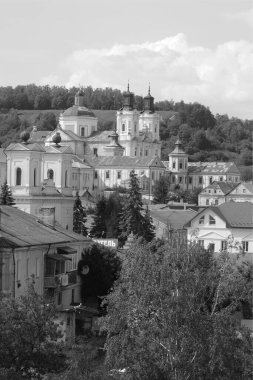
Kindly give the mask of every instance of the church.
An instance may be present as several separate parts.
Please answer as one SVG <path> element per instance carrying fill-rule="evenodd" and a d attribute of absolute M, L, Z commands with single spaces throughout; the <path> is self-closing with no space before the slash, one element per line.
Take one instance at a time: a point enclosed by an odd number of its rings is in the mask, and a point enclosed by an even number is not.
<path fill-rule="evenodd" d="M 240 174 L 234 163 L 188 163 L 188 155 L 184 152 L 180 140 L 176 141 L 175 148 L 169 155 L 168 161 L 161 161 L 161 144 L 159 133 L 160 115 L 154 110 L 154 99 L 151 95 L 149 86 L 148 95 L 144 97 L 144 106 L 142 112 L 134 109 L 134 95 L 129 89 L 129 85 L 123 95 L 123 104 L 116 114 L 116 128 L 113 130 L 98 132 L 98 120 L 94 113 L 84 105 L 84 93 L 80 90 L 76 93 L 74 105 L 66 110 L 60 115 L 58 127 L 52 132 L 38 131 L 35 126 L 31 133 L 23 132 L 23 142 L 10 144 L 5 150 L 7 172 L 5 177 L 12 190 L 18 208 L 34 215 L 38 215 L 42 210 L 55 208 L 55 218 L 63 227 L 72 230 L 73 226 L 73 208 L 74 198 L 77 191 L 83 200 L 86 194 L 95 198 L 105 190 L 117 187 L 125 187 L 129 185 L 130 172 L 134 170 L 139 179 L 142 193 L 151 201 L 155 182 L 165 175 L 169 178 L 171 191 L 177 187 L 190 190 L 199 187 L 205 187 L 214 181 L 235 182 L 240 182 Z"/>

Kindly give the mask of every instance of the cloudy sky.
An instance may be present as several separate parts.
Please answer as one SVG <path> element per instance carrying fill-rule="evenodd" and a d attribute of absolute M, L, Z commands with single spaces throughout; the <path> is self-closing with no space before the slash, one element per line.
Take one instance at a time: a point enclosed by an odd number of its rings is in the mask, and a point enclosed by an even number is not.
<path fill-rule="evenodd" d="M 34 83 L 39 85 L 52 84 L 69 86 L 76 85 L 99 87 L 103 88 L 107 86 L 124 90 L 129 79 L 131 91 L 139 95 L 146 95 L 149 81 L 151 85 L 151 92 L 156 100 L 172 99 L 176 101 L 199 102 L 209 107 L 214 114 L 218 113 L 245 118 L 253 118 L 253 43 L 252 38 L 253 16 L 253 0 L 17 0 L 0 0 L 1 19 L 0 26 L 1 45 L 0 50 L 0 86 Z"/>

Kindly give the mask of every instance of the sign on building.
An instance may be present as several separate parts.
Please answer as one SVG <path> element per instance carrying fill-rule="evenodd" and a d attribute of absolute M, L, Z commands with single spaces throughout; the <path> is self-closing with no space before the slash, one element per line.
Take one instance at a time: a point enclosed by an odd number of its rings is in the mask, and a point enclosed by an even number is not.
<path fill-rule="evenodd" d="M 97 243 L 105 246 L 108 247 L 116 249 L 118 246 L 118 239 L 93 239 L 93 241 Z"/>

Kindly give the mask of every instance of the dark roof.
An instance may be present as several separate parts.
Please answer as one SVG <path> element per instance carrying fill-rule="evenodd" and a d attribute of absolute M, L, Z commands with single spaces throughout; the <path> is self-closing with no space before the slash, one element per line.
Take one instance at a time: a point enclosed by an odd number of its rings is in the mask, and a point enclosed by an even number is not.
<path fill-rule="evenodd" d="M 74 105 L 73 106 L 64 111 L 62 115 L 64 117 L 81 116 L 86 116 L 96 118 L 95 114 L 90 110 L 86 107 L 82 106 Z"/>
<path fill-rule="evenodd" d="M 167 225 L 171 228 L 175 230 L 179 229 L 183 229 L 185 224 L 190 220 L 192 219 L 195 214 L 196 216 L 196 211 L 190 210 L 173 210 L 166 208 L 160 208 L 154 207 L 153 209 L 152 204 L 150 207 L 149 205 L 150 213 L 151 217 Z"/>
<path fill-rule="evenodd" d="M 205 188 L 201 193 L 208 189 L 215 189 L 220 188 L 220 189 L 223 193 L 225 195 L 229 193 L 236 187 L 240 184 L 238 183 L 229 182 L 219 181 L 214 181 L 214 182 Z"/>
<path fill-rule="evenodd" d="M 5 247 L 22 247 L 37 246 L 47 244 L 59 244 L 64 243 L 66 244 L 82 242 L 89 242 L 90 239 L 65 229 L 56 223 L 55 228 L 52 228 L 43 224 L 37 217 L 29 214 L 14 207 L 1 205 L 0 208 L 1 219 L 0 226 L 0 248 Z"/>
<path fill-rule="evenodd" d="M 199 213 L 197 215 L 198 217 L 207 210 L 210 210 L 217 214 L 221 219 L 225 221 L 228 228 L 253 228 L 253 204 L 249 202 L 237 202 L 229 201 L 231 202 L 226 202 L 217 207 L 211 206 L 204 209 Z M 187 224 L 188 227 L 190 225 L 190 221 L 196 217 L 195 215 Z"/>
<path fill-rule="evenodd" d="M 189 173 L 193 173 L 212 174 L 220 174 L 231 173 L 240 174 L 240 173 L 234 162 L 202 162 L 190 163 L 189 161 L 188 165 L 188 169 Z"/>
<path fill-rule="evenodd" d="M 52 131 L 32 131 L 30 135 L 29 142 L 30 143 L 40 142 L 44 142 L 44 141 L 46 138 L 51 132 Z"/>
<path fill-rule="evenodd" d="M 4 150 L 9 151 L 34 151 L 45 152 L 45 149 L 38 143 L 12 143 Z"/>

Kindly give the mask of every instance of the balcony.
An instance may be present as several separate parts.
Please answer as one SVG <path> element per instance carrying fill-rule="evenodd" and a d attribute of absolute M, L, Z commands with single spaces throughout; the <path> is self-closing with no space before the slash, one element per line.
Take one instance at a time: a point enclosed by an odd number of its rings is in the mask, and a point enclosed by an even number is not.
<path fill-rule="evenodd" d="M 45 275 L 44 280 L 44 288 L 55 288 L 59 286 L 66 287 L 64 286 L 72 285 L 77 283 L 77 270 L 66 273 L 64 273 L 53 276 L 54 275 Z"/>

